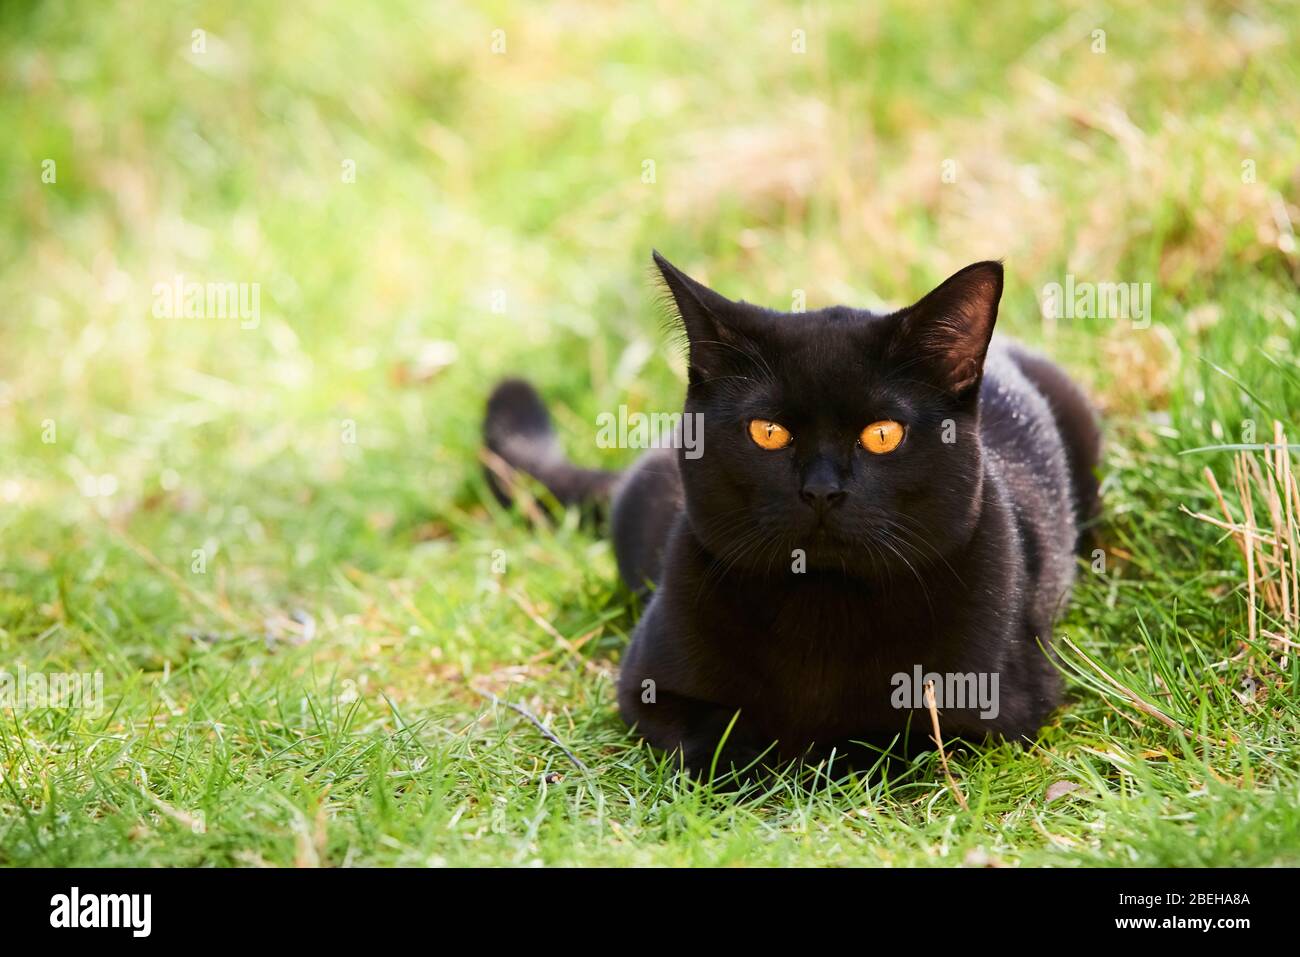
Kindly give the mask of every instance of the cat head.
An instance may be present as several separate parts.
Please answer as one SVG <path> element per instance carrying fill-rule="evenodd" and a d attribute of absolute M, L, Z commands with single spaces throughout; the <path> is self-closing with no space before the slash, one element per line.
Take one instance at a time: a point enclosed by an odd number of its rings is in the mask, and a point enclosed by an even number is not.
<path fill-rule="evenodd" d="M 685 412 L 697 416 L 703 433 L 703 455 L 680 458 L 689 519 L 700 541 L 719 561 L 755 571 L 788 571 L 802 559 L 808 569 L 840 571 L 868 578 L 916 569 L 940 560 L 970 537 L 983 491 L 978 421 L 980 381 L 1003 285 L 1003 270 L 998 262 L 978 262 L 956 273 L 915 304 L 885 315 L 840 306 L 792 315 L 728 299 L 681 272 L 656 252 L 654 257 L 679 316 L 689 347 L 689 380 Z"/>

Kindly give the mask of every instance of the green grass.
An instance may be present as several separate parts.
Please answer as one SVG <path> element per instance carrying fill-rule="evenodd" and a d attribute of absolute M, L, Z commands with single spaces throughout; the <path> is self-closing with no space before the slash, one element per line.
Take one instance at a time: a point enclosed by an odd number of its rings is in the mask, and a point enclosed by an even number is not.
<path fill-rule="evenodd" d="M 1180 452 L 1239 439 L 1243 420 L 1300 431 L 1300 267 L 1290 223 L 1300 218 L 1300 37 L 1285 3 L 942 4 L 921 16 L 909 5 L 699 4 L 344 4 L 50 4 L 0 6 L 0 302 L 0 669 L 103 673 L 106 709 L 0 709 L 0 865 L 292 864 L 1123 865 L 1300 864 L 1300 663 L 1263 639 L 1248 645 L 1244 569 L 1232 542 L 1178 509 L 1216 510 L 1199 470 L 1210 464 L 1227 488 L 1230 454 Z M 476 458 L 482 402 L 495 377 L 525 371 L 553 401 L 568 448 L 583 463 L 620 466 L 636 453 L 595 448 L 595 414 L 618 406 L 671 411 L 684 391 L 680 356 L 662 328 L 647 270 L 651 246 L 731 295 L 786 308 L 799 288 L 810 305 L 903 302 L 971 260 L 1004 257 L 1009 275 L 1000 325 L 1060 359 L 1094 394 L 1107 415 L 1105 571 L 1086 569 L 1065 620 L 1070 701 L 1032 748 L 996 744 L 951 756 L 970 810 L 961 810 L 932 757 L 890 781 L 787 776 L 737 795 L 679 779 L 620 724 L 611 683 L 638 609 L 617 584 L 610 547 L 570 519 L 537 533 L 490 501 Z M 1037 291 L 1073 272 L 1078 280 L 1152 282 L 1153 328 L 1106 320 L 1040 321 Z M 260 283 L 261 323 L 153 317 L 153 286 L 180 273 L 193 280 Z M 522 717 L 477 692 L 529 707 L 590 769 L 584 774 Z M 1177 729 L 1132 706 L 1096 669 L 1165 710 Z M 1252 675 L 1271 684 L 1262 701 L 1233 694 Z M 206 53 L 191 53 L 193 30 L 207 30 Z M 795 29 L 806 30 L 807 53 L 790 52 Z M 1048 802 L 1060 781 L 1079 788 Z"/>

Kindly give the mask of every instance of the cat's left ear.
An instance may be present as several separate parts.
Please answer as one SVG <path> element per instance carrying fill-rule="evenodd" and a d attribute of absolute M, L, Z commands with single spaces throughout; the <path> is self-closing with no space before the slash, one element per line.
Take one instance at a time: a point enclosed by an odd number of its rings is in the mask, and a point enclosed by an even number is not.
<path fill-rule="evenodd" d="M 925 366 L 934 381 L 946 391 L 956 396 L 965 394 L 980 382 L 985 357 L 996 320 L 1003 284 L 1003 266 L 995 260 L 971 264 L 953 275 L 919 301 L 901 312 L 899 328 L 894 337 L 892 351 L 902 361 L 917 360 Z"/>

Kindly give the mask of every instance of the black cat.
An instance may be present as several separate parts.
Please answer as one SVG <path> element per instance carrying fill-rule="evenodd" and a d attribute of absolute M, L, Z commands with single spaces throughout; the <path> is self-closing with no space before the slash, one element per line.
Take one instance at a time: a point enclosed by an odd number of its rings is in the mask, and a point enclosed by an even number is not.
<path fill-rule="evenodd" d="M 650 450 L 625 474 L 577 469 L 564 458 L 537 393 L 518 379 L 500 384 L 489 401 L 484 437 L 491 451 L 547 486 L 562 504 L 612 498 L 612 531 L 620 572 L 630 587 L 655 587 L 621 665 L 619 711 L 652 745 L 679 752 L 689 769 L 704 770 L 888 746 L 920 716 L 912 741 L 925 748 L 929 726 L 918 678 L 934 675 L 945 737 L 1033 737 L 1060 700 L 1059 678 L 1049 658 L 1053 621 L 1068 597 L 1085 529 L 1098 510 L 1099 429 L 1086 398 L 1058 367 L 1010 342 L 990 342 L 1003 285 L 1002 265 L 985 261 L 962 269 L 914 305 L 885 316 L 843 307 L 790 315 L 727 299 L 690 278 L 654 253 L 689 340 L 689 379 L 684 412 L 702 426 L 702 448 Z"/>

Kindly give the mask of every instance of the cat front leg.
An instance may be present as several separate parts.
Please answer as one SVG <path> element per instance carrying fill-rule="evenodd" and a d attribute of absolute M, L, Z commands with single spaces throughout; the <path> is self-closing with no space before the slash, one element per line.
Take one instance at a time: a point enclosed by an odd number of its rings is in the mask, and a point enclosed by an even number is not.
<path fill-rule="evenodd" d="M 633 678 L 620 682 L 620 711 L 624 719 L 653 747 L 673 754 L 689 774 L 704 779 L 722 779 L 733 775 L 744 776 L 754 772 L 766 759 L 770 762 L 776 752 L 772 742 L 763 743 L 753 726 L 737 708 L 697 699 L 660 688 L 651 677 Z"/>
<path fill-rule="evenodd" d="M 701 779 L 719 781 L 734 777 L 738 779 L 754 776 L 777 763 L 777 743 L 771 740 L 765 744 L 741 711 L 701 703 L 696 712 L 694 725 L 680 746 L 681 762 L 688 772 Z"/>

